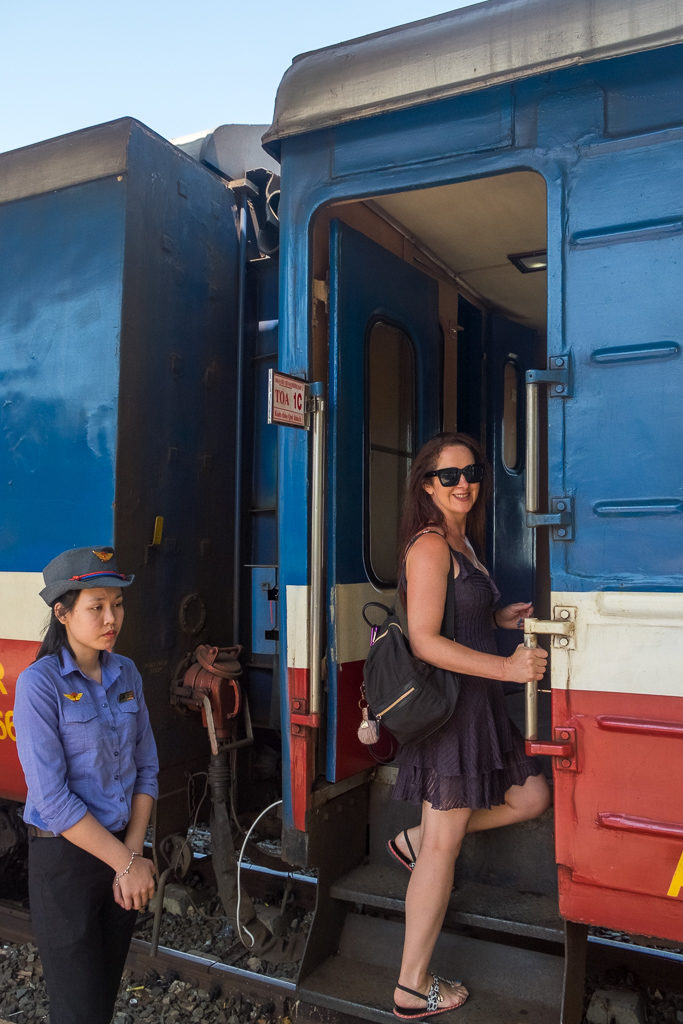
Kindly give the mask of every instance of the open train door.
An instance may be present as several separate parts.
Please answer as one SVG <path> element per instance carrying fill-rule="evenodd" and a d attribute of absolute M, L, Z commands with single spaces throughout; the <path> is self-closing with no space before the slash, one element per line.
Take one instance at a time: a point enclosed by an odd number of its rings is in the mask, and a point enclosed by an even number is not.
<path fill-rule="evenodd" d="M 683 260 L 679 197 L 670 186 L 683 160 L 681 139 L 630 148 L 611 142 L 585 156 L 573 171 L 564 242 L 565 341 L 551 346 L 547 366 L 527 375 L 531 409 L 528 464 L 529 525 L 549 527 L 552 592 L 550 622 L 541 627 L 552 635 L 553 730 L 541 749 L 554 755 L 557 852 L 561 915 L 584 928 L 589 925 L 683 941 L 683 823 L 679 781 L 683 773 L 683 682 L 680 653 L 683 472 L 680 441 L 680 397 L 683 385 L 680 338 L 680 298 L 670 276 Z M 541 391 L 548 394 L 548 494 L 538 497 L 535 408 Z"/>
<path fill-rule="evenodd" d="M 438 317 L 438 291 L 436 282 L 387 250 L 341 222 L 332 221 L 330 235 L 330 342 L 328 508 L 328 653 L 327 777 L 331 781 L 342 780 L 372 763 L 357 737 L 362 666 L 368 649 L 369 631 L 361 615 L 363 604 L 370 600 L 392 601 L 396 578 L 397 536 L 400 506 L 413 455 L 422 443 L 439 430 L 441 415 L 441 382 L 443 346 Z"/>

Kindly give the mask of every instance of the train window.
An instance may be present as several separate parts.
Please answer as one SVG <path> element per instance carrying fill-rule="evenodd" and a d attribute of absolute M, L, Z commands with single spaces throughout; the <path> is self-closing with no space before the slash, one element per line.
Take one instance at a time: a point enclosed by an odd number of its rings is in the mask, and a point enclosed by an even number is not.
<path fill-rule="evenodd" d="M 366 569 L 370 578 L 375 584 L 385 587 L 395 585 L 398 529 L 402 501 L 414 451 L 415 426 L 414 365 L 413 347 L 408 334 L 397 325 L 379 320 L 372 323 L 366 337 L 367 378 L 366 401 L 366 482 L 364 516 L 364 544 Z"/>
<path fill-rule="evenodd" d="M 505 469 L 511 472 L 519 472 L 521 468 L 520 441 L 521 435 L 519 418 L 522 407 L 521 398 L 521 382 L 519 365 L 515 359 L 509 357 L 504 365 L 503 388 L 502 447 L 502 459 Z"/>

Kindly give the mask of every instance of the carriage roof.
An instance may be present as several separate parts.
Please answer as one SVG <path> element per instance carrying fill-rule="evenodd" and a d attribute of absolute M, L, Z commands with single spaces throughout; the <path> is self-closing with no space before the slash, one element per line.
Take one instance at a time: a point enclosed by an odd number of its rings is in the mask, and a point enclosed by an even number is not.
<path fill-rule="evenodd" d="M 277 92 L 273 122 L 263 139 L 266 148 L 276 155 L 282 139 L 354 120 L 468 92 L 565 67 L 672 45 L 683 41 L 683 0 L 489 0 L 472 6 L 299 55 L 285 74 Z"/>

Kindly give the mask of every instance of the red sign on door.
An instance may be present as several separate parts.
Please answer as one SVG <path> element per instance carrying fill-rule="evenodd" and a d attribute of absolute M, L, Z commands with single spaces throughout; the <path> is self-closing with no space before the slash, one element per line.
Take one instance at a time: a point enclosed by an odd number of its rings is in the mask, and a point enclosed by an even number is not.
<path fill-rule="evenodd" d="M 309 386 L 304 380 L 270 369 L 269 374 L 268 415 L 268 423 L 297 427 L 308 429 L 309 425 L 308 402 L 308 394 Z"/>

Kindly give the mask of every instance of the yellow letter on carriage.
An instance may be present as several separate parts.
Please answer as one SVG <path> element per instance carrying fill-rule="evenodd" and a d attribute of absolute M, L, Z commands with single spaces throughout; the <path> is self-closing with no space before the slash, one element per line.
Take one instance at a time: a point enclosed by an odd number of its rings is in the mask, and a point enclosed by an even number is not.
<path fill-rule="evenodd" d="M 676 898 L 683 887 L 683 852 L 680 858 L 669 889 L 667 895 Z"/>

